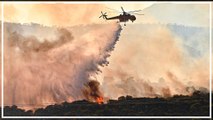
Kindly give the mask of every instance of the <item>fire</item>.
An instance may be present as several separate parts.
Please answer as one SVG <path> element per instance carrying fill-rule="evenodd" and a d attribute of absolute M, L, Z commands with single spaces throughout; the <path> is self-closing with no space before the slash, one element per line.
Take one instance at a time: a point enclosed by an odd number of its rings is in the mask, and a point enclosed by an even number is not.
<path fill-rule="evenodd" d="M 96 102 L 99 104 L 103 104 L 103 97 L 99 96 L 101 97 L 97 97 L 96 100 Z"/>

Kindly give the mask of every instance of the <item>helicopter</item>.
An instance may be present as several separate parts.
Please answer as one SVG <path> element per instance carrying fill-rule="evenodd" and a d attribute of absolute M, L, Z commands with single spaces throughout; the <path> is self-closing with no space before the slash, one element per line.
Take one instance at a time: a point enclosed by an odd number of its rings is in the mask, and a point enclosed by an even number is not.
<path fill-rule="evenodd" d="M 136 18 L 135 15 L 131 15 L 130 13 L 138 15 L 143 15 L 145 14 L 140 14 L 135 12 L 139 12 L 142 10 L 138 10 L 126 12 L 124 10 L 122 6 L 121 8 L 122 12 L 123 13 L 117 16 L 111 17 L 108 18 L 107 16 L 107 12 L 103 13 L 101 10 L 101 16 L 98 18 L 102 18 L 101 17 L 106 20 L 112 20 L 117 19 L 121 22 L 124 22 L 124 26 L 126 26 L 126 22 L 130 21 L 129 20 L 133 22 L 137 19 Z"/>

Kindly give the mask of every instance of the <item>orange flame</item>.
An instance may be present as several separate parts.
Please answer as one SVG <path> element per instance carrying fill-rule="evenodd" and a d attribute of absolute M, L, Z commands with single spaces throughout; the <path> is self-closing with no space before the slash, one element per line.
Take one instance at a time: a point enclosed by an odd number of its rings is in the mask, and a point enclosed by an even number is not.
<path fill-rule="evenodd" d="M 101 97 L 97 97 L 96 100 L 96 102 L 99 104 L 103 104 L 103 97 L 99 96 Z"/>

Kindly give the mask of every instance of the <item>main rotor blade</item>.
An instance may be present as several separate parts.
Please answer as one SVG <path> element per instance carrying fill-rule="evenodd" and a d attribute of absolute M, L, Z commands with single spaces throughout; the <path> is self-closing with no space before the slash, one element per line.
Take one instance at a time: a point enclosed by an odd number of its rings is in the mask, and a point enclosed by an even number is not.
<path fill-rule="evenodd" d="M 112 11 L 110 12 L 110 11 L 107 13 L 124 13 L 122 12 L 118 12 Z"/>
<path fill-rule="evenodd" d="M 116 12 L 120 12 L 118 10 L 107 7 L 106 8 Z"/>
<path fill-rule="evenodd" d="M 135 10 L 133 11 L 128 11 L 128 13 L 141 12 L 143 10 Z"/>
<path fill-rule="evenodd" d="M 125 12 L 122 6 L 121 7 L 122 11 Z"/>
<path fill-rule="evenodd" d="M 145 14 L 133 13 L 132 14 L 139 15 L 143 15 Z"/>

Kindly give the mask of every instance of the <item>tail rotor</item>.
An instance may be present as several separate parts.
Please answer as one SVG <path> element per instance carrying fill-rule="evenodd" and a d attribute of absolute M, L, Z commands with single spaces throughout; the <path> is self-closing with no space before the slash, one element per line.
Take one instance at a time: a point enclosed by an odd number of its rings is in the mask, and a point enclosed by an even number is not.
<path fill-rule="evenodd" d="M 103 13 L 101 10 L 101 16 L 98 17 L 101 18 L 102 16 L 103 19 L 107 19 L 107 12 Z"/>

